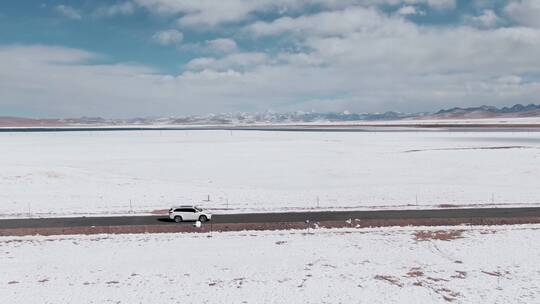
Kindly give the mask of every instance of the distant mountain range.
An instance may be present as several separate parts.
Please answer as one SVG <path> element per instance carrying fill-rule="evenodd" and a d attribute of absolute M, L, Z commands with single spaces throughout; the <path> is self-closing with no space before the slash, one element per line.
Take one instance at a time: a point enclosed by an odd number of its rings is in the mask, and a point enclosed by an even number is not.
<path fill-rule="evenodd" d="M 444 109 L 433 113 L 404 113 L 391 111 L 383 113 L 349 113 L 348 111 L 336 113 L 300 112 L 278 113 L 269 111 L 261 113 L 232 113 L 212 114 L 200 116 L 172 117 L 156 117 L 121 119 L 107 119 L 99 117 L 88 117 L 61 119 L 41 119 L 14 117 L 0 117 L 0 127 L 39 127 L 68 126 L 88 126 L 151 125 L 232 125 L 305 123 L 322 122 L 384 121 L 409 119 L 414 120 L 425 120 L 464 119 L 528 117 L 540 117 L 540 105 L 531 104 L 527 105 L 516 104 L 510 107 L 499 108 L 492 106 L 483 106 L 477 107 Z"/>
<path fill-rule="evenodd" d="M 486 106 L 463 108 L 456 107 L 451 109 L 441 110 L 431 115 L 428 115 L 424 118 L 443 119 L 466 119 L 502 117 L 540 117 L 540 105 L 531 104 L 527 105 L 516 104 L 515 106 L 499 108 L 492 106 Z"/>

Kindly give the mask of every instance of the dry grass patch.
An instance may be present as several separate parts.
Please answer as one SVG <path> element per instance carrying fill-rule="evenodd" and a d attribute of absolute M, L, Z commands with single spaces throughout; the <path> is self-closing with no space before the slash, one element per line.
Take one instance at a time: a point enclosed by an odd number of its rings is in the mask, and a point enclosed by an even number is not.
<path fill-rule="evenodd" d="M 387 275 L 376 275 L 374 278 L 378 280 L 386 281 L 387 282 L 391 284 L 399 287 L 403 287 L 403 282 L 402 284 L 399 280 L 399 278 L 393 276 Z"/>
<path fill-rule="evenodd" d="M 482 270 L 481 272 L 488 275 L 498 277 L 502 277 L 506 275 L 508 275 L 511 273 L 508 271 L 495 271 L 489 272 L 491 271 L 486 271 Z"/>
<path fill-rule="evenodd" d="M 246 279 L 243 277 L 239 277 L 241 278 L 236 278 L 232 280 L 233 285 L 237 288 L 241 288 L 244 283 Z"/>
<path fill-rule="evenodd" d="M 435 282 L 441 282 L 441 281 L 445 282 L 449 282 L 449 280 L 447 279 L 441 278 L 431 277 L 427 277 L 427 279 Z"/>
<path fill-rule="evenodd" d="M 439 204 L 438 207 L 441 208 L 456 208 L 463 207 L 462 205 L 450 204 Z"/>
<path fill-rule="evenodd" d="M 456 269 L 455 273 L 457 274 L 450 276 L 453 278 L 461 279 L 465 279 L 467 275 L 467 272 L 463 271 L 457 271 Z"/>
<path fill-rule="evenodd" d="M 408 273 L 407 271 L 407 277 L 420 277 L 424 276 L 424 273 L 420 267 L 414 267 L 410 269 Z"/>
<path fill-rule="evenodd" d="M 450 302 L 452 302 L 456 300 L 461 294 L 458 292 L 453 291 L 446 288 L 442 288 L 435 291 L 435 292 L 441 295 L 445 301 Z"/>
<path fill-rule="evenodd" d="M 154 210 L 150 211 L 151 214 L 156 215 L 164 215 L 168 214 L 168 209 L 156 209 L 158 210 Z"/>
<path fill-rule="evenodd" d="M 448 231 L 440 230 L 438 231 L 418 231 L 413 234 L 415 240 L 420 241 L 439 240 L 448 241 L 463 238 L 462 234 L 463 234 L 464 230 L 450 230 Z"/>

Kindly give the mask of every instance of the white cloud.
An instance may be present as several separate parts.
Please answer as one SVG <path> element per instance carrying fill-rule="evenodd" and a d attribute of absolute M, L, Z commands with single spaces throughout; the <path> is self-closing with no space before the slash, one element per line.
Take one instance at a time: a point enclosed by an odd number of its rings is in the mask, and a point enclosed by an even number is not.
<path fill-rule="evenodd" d="M 217 58 L 205 57 L 197 58 L 192 60 L 186 64 L 186 68 L 192 70 L 203 70 L 207 69 L 214 70 L 225 70 L 250 68 L 256 66 L 267 63 L 269 62 L 269 58 L 266 54 L 262 53 L 255 53 L 238 53 L 230 54 L 222 58 Z"/>
<path fill-rule="evenodd" d="M 389 16 L 376 10 L 356 7 L 338 11 L 326 12 L 292 18 L 283 17 L 271 22 L 257 22 L 247 27 L 246 31 L 258 35 L 294 35 L 298 43 L 297 48 L 310 50 L 307 55 L 314 58 L 310 61 L 317 62 L 322 60 L 329 64 L 337 65 L 342 63 L 344 67 L 357 65 L 366 68 L 394 65 L 396 71 L 419 72 L 423 71 L 444 73 L 450 71 L 459 71 L 464 70 L 472 72 L 478 67 L 483 72 L 498 69 L 501 73 L 505 70 L 527 69 L 531 66 L 530 72 L 537 70 L 540 66 L 533 59 L 535 51 L 540 51 L 540 31 L 524 28 L 503 28 L 496 30 L 482 30 L 465 27 L 432 27 L 418 26 L 398 16 Z M 483 21 L 492 21 L 489 18 Z"/>
<path fill-rule="evenodd" d="M 397 10 L 397 14 L 406 16 L 407 15 L 424 15 L 426 14 L 424 11 L 420 10 L 413 6 L 402 6 L 401 8 Z"/>
<path fill-rule="evenodd" d="M 483 11 L 481 15 L 472 17 L 471 20 L 475 23 L 481 26 L 486 27 L 492 27 L 500 23 L 502 21 L 501 20 L 496 14 L 493 10 L 487 9 Z"/>
<path fill-rule="evenodd" d="M 439 9 L 452 9 L 456 7 L 456 0 L 427 0 L 427 4 L 432 7 Z"/>
<path fill-rule="evenodd" d="M 118 15 L 130 15 L 134 13 L 136 9 L 136 7 L 134 3 L 127 1 L 125 2 L 119 3 L 108 6 L 103 6 L 99 8 L 95 11 L 98 16 L 105 16 L 110 17 Z"/>
<path fill-rule="evenodd" d="M 220 23 L 229 22 L 235 22 L 245 19 L 247 15 L 261 5 L 266 6 L 268 2 L 267 0 L 260 1 L 238 0 L 221 1 L 205 0 L 180 1 L 168 0 L 134 0 L 138 5 L 156 13 L 165 15 L 178 14 L 182 14 L 178 21 L 179 25 L 184 26 L 188 26 L 205 25 L 214 26 Z"/>
<path fill-rule="evenodd" d="M 358 6 L 359 1 L 345 0 L 332 3 L 328 0 L 323 6 L 330 9 L 309 14 L 293 13 L 265 22 L 249 22 L 242 31 L 234 34 L 250 52 L 239 48 L 236 41 L 226 36 L 227 31 L 212 32 L 222 38 L 193 43 L 199 58 L 194 58 L 184 65 L 181 74 L 167 74 L 149 67 L 130 64 L 99 64 L 99 55 L 82 50 L 45 46 L 20 46 L 0 47 L 0 107 L 21 108 L 57 116 L 99 115 L 104 116 L 181 115 L 224 111 L 283 110 L 382 111 L 386 110 L 419 111 L 455 106 L 469 106 L 485 104 L 501 105 L 537 102 L 540 95 L 540 82 L 534 75 L 540 74 L 540 29 L 524 26 L 490 27 L 493 16 L 486 10 L 475 20 L 483 25 L 472 28 L 468 19 L 464 25 L 442 26 L 418 25 L 398 13 L 387 13 L 372 6 Z M 172 29 L 154 34 L 153 39 L 160 44 L 175 45 L 183 40 L 182 32 Z M 194 8 L 171 18 L 200 14 L 201 2 L 170 1 L 171 7 L 190 4 Z M 402 8 L 414 6 L 427 1 L 386 0 L 386 3 Z M 258 39 L 262 36 L 273 44 L 262 51 Z M 220 17 L 203 21 L 205 25 L 226 22 Z M 165 4 L 166 0 L 136 0 L 141 2 Z M 515 7 L 509 6 L 504 13 L 518 15 Z M 285 0 L 277 0 L 291 12 L 294 6 L 287 6 Z M 259 2 L 251 1 L 258 9 L 263 9 Z M 362 1 L 376 5 L 382 1 Z M 243 18 L 252 18 L 248 12 Z M 168 12 L 179 12 L 169 8 Z"/>
<path fill-rule="evenodd" d="M 514 85 L 522 83 L 522 77 L 514 75 L 505 75 L 507 76 L 502 76 L 497 79 L 498 82 L 500 83 Z"/>
<path fill-rule="evenodd" d="M 318 35 L 316 31 L 305 31 L 304 39 L 298 41 L 304 52 L 283 52 L 275 56 L 262 53 L 232 53 L 220 58 L 206 57 L 194 59 L 186 65 L 186 71 L 178 75 L 163 74 L 151 68 L 129 64 L 95 64 L 98 55 L 80 50 L 41 46 L 21 46 L 0 48 L 0 107 L 28 109 L 51 116 L 70 116 L 93 115 L 123 117 L 145 115 L 179 115 L 240 110 L 244 111 L 272 109 L 279 110 L 334 110 L 367 111 L 396 110 L 409 111 L 426 110 L 458 105 L 505 104 L 537 102 L 540 86 L 538 81 L 523 81 L 524 76 L 540 71 L 540 63 L 536 56 L 540 51 L 540 30 L 522 28 L 476 29 L 468 27 L 456 28 L 418 28 L 408 23 L 407 30 L 392 30 L 387 27 L 401 27 L 399 23 L 387 25 L 384 21 L 376 31 L 354 27 L 352 32 L 337 36 Z"/>
<path fill-rule="evenodd" d="M 538 27 L 540 28 L 540 1 L 536 0 L 522 0 L 520 1 L 512 1 L 505 7 L 505 11 L 511 19 L 519 24 L 527 26 Z"/>
<path fill-rule="evenodd" d="M 65 5 L 58 5 L 54 8 L 57 13 L 61 14 L 66 17 L 72 19 L 78 20 L 82 19 L 82 17 L 79 11 L 69 6 Z"/>
<path fill-rule="evenodd" d="M 404 28 L 410 27 L 402 18 L 389 18 L 381 12 L 371 8 L 356 7 L 352 7 L 343 10 L 335 11 L 328 11 L 294 18 L 288 17 L 282 17 L 270 22 L 258 21 L 246 27 L 247 31 L 257 36 L 274 35 L 285 33 L 299 34 L 303 35 L 307 33 L 323 35 L 343 35 L 351 32 L 360 31 L 369 31 L 384 28 L 393 31 L 401 31 L 400 26 Z"/>
<path fill-rule="evenodd" d="M 217 38 L 219 39 L 210 40 L 206 42 L 207 45 L 211 50 L 219 52 L 228 53 L 232 52 L 237 50 L 237 45 L 235 41 L 235 40 L 228 38 Z"/>
<path fill-rule="evenodd" d="M 369 32 L 363 31 L 351 33 L 342 37 L 322 37 L 312 36 L 306 39 L 304 44 L 312 50 L 311 55 L 323 58 L 334 65 L 355 66 L 391 73 L 453 73 L 462 72 L 477 74 L 482 77 L 507 71 L 532 72 L 540 70 L 540 63 L 534 59 L 536 52 L 540 52 L 540 31 L 526 28 L 504 28 L 493 30 L 479 30 L 467 27 L 432 29 L 425 29 L 411 26 L 394 30 L 384 27 Z"/>
<path fill-rule="evenodd" d="M 276 87 L 266 85 L 264 79 L 258 80 L 256 76 L 231 70 L 219 71 L 208 69 L 200 71 L 188 71 L 177 76 L 159 73 L 151 68 L 129 64 L 87 64 L 87 60 L 99 58 L 98 55 L 79 50 L 56 47 L 34 46 L 17 46 L 13 47 L 0 47 L 0 108 L 6 107 L 29 110 L 44 116 L 68 117 L 72 116 L 93 115 L 109 117 L 126 117 L 156 115 L 183 115 L 219 111 L 248 109 L 268 105 L 271 90 Z M 262 99 L 254 98 L 261 93 Z"/>
<path fill-rule="evenodd" d="M 155 13 L 163 15 L 182 15 L 178 20 L 180 26 L 194 27 L 203 25 L 213 27 L 223 23 L 233 23 L 243 21 L 257 13 L 274 12 L 279 14 L 296 13 L 301 13 L 303 9 L 310 8 L 320 8 L 333 10 L 342 9 L 353 6 L 362 6 L 366 7 L 382 5 L 419 4 L 424 4 L 434 8 L 442 10 L 455 8 L 456 4 L 455 0 L 315 0 L 311 1 L 299 0 L 229 0 L 225 1 L 203 0 L 190 0 L 186 1 L 168 0 L 133 0 L 137 5 L 147 9 Z"/>
<path fill-rule="evenodd" d="M 152 37 L 154 41 L 162 45 L 172 45 L 180 43 L 183 39 L 183 33 L 177 30 L 173 29 L 168 29 L 170 30 L 166 30 L 155 33 Z"/>

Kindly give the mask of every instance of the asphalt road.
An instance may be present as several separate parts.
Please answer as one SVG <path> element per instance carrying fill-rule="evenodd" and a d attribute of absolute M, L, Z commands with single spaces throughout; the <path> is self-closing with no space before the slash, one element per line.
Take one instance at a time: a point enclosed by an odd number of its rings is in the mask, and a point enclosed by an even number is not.
<path fill-rule="evenodd" d="M 290 222 L 303 222 L 307 220 L 312 222 L 323 221 L 336 221 L 352 219 L 371 219 L 382 220 L 405 219 L 437 219 L 444 218 L 451 219 L 496 218 L 540 217 L 540 207 L 532 207 L 530 208 L 491 208 L 457 209 L 409 210 L 358 211 L 299 212 L 275 213 L 216 214 L 212 218 L 213 223 L 267 223 Z M 41 228 L 74 227 L 109 226 L 140 225 L 161 225 L 166 224 L 179 225 L 169 220 L 165 214 L 164 216 L 127 216 L 93 217 L 47 218 L 13 219 L 6 219 L 0 220 L 0 229 L 21 228 Z"/>

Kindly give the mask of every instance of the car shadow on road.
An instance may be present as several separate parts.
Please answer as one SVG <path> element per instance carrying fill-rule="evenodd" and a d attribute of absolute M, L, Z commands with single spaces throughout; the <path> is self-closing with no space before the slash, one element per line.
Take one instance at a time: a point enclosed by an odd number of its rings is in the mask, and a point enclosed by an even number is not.
<path fill-rule="evenodd" d="M 158 218 L 158 221 L 162 222 L 166 222 L 170 223 L 175 221 L 168 218 Z"/>

